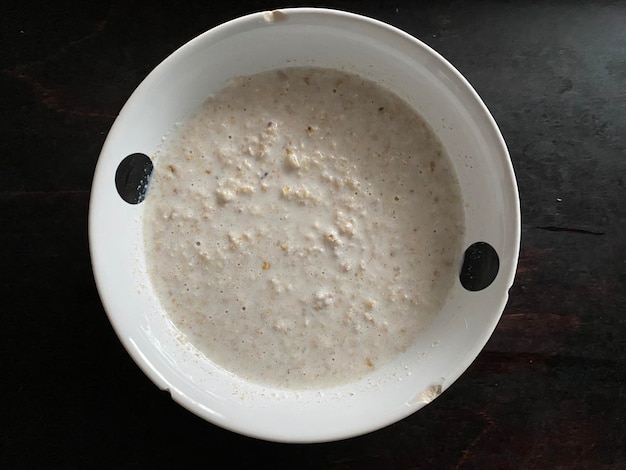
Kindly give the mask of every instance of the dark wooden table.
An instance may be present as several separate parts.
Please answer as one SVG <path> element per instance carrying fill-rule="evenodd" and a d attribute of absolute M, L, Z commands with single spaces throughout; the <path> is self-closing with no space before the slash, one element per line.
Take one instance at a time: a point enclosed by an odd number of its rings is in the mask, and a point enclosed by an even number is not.
<path fill-rule="evenodd" d="M 626 3 L 603 2 L 414 2 L 334 1 L 324 5 L 377 17 L 416 36 L 447 57 L 474 85 L 496 118 L 508 143 L 519 184 L 523 217 L 521 258 L 510 302 L 490 342 L 468 371 L 440 398 L 413 416 L 380 431 L 346 441 L 316 445 L 281 445 L 242 437 L 208 424 L 174 403 L 142 374 L 118 342 L 100 303 L 91 271 L 87 235 L 88 202 L 92 175 L 104 138 L 127 97 L 152 68 L 183 43 L 213 26 L 242 14 L 281 6 L 267 1 L 162 3 L 158 5 L 140 1 L 32 2 L 24 0 L 5 3 L 0 16 L 0 234 L 1 369 L 0 468 L 141 468 L 204 465 L 211 469 L 235 463 L 237 467 L 339 468 L 622 469 L 626 467 Z"/>

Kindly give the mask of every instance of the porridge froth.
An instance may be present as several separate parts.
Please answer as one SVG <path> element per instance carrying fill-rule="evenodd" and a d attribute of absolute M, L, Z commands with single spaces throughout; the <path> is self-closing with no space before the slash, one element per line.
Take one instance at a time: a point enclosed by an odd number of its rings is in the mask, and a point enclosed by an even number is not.
<path fill-rule="evenodd" d="M 457 275 L 464 225 L 460 188 L 442 145 L 416 112 L 395 95 L 375 83 L 340 71 L 316 68 L 290 68 L 235 79 L 171 132 L 155 156 L 155 169 L 145 203 L 144 226 L 146 261 L 153 287 L 167 315 L 192 345 L 213 362 L 248 380 L 291 389 L 331 386 L 355 380 L 394 359 L 411 345 L 441 307 Z"/>

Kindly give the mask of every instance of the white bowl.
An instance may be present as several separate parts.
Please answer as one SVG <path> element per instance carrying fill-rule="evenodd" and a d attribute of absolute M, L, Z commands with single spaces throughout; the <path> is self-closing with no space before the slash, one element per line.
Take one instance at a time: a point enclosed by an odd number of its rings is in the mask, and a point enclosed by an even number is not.
<path fill-rule="evenodd" d="M 192 412 L 219 426 L 250 436 L 284 442 L 317 442 L 341 439 L 373 431 L 409 416 L 448 388 L 470 365 L 490 337 L 503 311 L 514 276 L 520 243 L 520 214 L 516 182 L 505 143 L 490 113 L 472 87 L 448 62 L 422 42 L 389 25 L 354 14 L 324 9 L 297 8 L 249 15 L 223 24 L 197 37 L 172 54 L 143 81 L 125 105 L 109 133 L 98 162 L 91 192 L 89 231 L 93 268 L 101 299 L 115 331 L 133 359 L 159 388 L 169 391 L 173 399 Z M 327 389 L 299 391 L 282 390 L 250 383 L 223 370 L 176 339 L 176 331 L 161 309 L 146 272 L 142 236 L 142 205 L 125 203 L 116 189 L 116 174 L 121 161 L 135 152 L 152 156 L 168 130 L 234 77 L 297 64 L 338 68 L 378 81 L 414 106 L 442 141 L 459 179 L 465 206 L 465 247 L 485 241 L 474 260 L 466 259 L 466 267 L 492 274 L 476 291 L 467 289 L 457 280 L 440 314 L 412 348 L 393 363 L 356 382 Z M 497 262 L 490 267 L 480 264 L 486 259 Z"/>

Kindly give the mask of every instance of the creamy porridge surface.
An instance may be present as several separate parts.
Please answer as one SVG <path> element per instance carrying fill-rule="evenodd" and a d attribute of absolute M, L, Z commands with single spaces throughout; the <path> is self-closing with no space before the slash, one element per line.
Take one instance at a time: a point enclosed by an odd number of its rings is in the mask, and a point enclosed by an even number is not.
<path fill-rule="evenodd" d="M 291 68 L 238 78 L 206 101 L 197 112 L 173 130 L 155 155 L 156 167 L 145 203 L 144 228 L 147 265 L 153 286 L 167 314 L 189 342 L 216 364 L 251 381 L 293 389 L 335 385 L 360 378 L 407 350 L 441 307 L 457 274 L 464 225 L 460 187 L 440 143 L 420 117 L 399 98 L 378 85 L 351 74 L 316 68 Z"/>

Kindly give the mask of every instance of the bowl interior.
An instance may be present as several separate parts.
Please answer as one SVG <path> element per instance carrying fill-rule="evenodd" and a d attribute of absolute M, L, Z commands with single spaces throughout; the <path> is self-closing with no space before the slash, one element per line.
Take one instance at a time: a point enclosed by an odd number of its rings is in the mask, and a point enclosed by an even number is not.
<path fill-rule="evenodd" d="M 103 148 L 94 177 L 90 210 L 90 243 L 95 276 L 102 301 L 120 340 L 144 372 L 162 389 L 168 390 L 176 401 L 207 420 L 240 433 L 271 440 L 297 442 L 326 441 L 358 435 L 390 424 L 421 408 L 449 386 L 466 369 L 486 343 L 502 313 L 513 278 L 519 249 L 519 203 L 514 176 L 506 147 L 493 119 L 476 93 L 454 68 L 421 42 L 383 23 L 343 12 L 302 8 L 255 14 L 226 23 L 192 40 L 160 64 L 137 89 L 118 116 Z M 469 292 L 457 281 L 441 313 L 411 349 L 395 362 L 358 382 L 323 390 L 289 391 L 251 384 L 221 369 L 176 338 L 179 333 L 163 313 L 146 273 L 143 247 L 142 204 L 131 205 L 121 199 L 115 188 L 115 173 L 122 159 L 137 152 L 152 155 L 172 126 L 198 107 L 209 95 L 223 87 L 230 78 L 278 68 L 298 65 L 330 67 L 356 73 L 381 83 L 412 104 L 442 141 L 459 179 L 465 205 L 465 248 L 478 241 L 488 242 L 499 255 L 500 269 L 493 283 L 481 291 Z"/>

